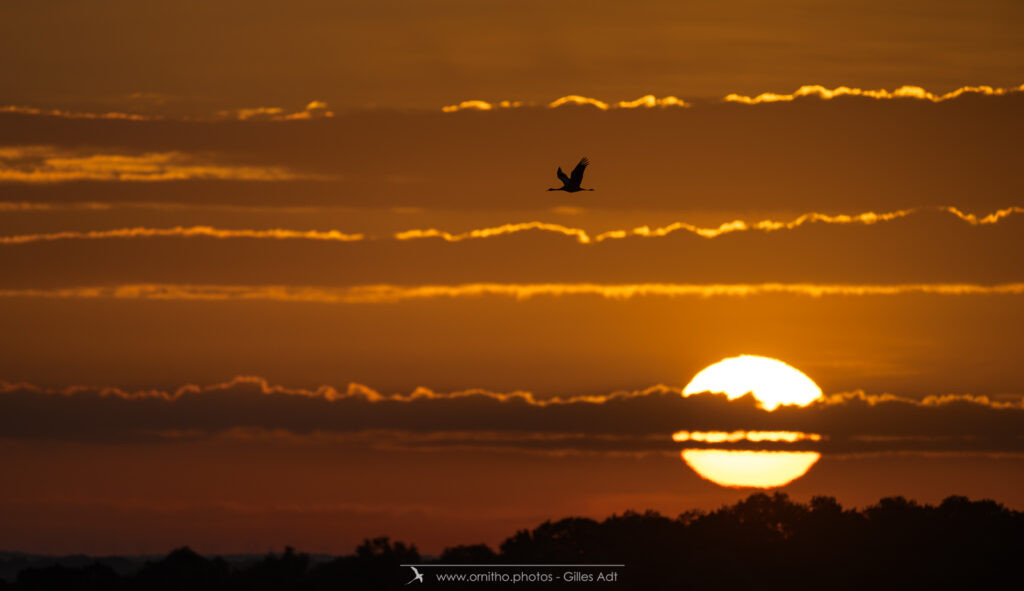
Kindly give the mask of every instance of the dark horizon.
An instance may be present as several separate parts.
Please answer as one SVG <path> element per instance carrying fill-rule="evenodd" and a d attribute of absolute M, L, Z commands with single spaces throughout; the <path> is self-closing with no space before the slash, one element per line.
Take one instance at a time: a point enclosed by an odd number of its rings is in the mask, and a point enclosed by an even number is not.
<path fill-rule="evenodd" d="M 455 576 L 490 576 L 494 587 L 512 583 L 497 578 L 506 575 L 538 578 L 537 585 L 571 584 L 565 577 L 580 577 L 574 582 L 591 582 L 601 572 L 620 589 L 666 589 L 686 585 L 716 588 L 829 588 L 833 589 L 917 587 L 962 588 L 1004 583 L 1024 546 L 1024 512 L 1006 509 L 996 501 L 950 496 L 934 507 L 898 497 L 885 498 L 862 510 L 845 509 L 832 497 L 816 496 L 808 503 L 792 502 L 785 493 L 756 493 L 737 503 L 708 512 L 690 510 L 672 519 L 651 511 L 610 516 L 601 521 L 575 517 L 549 521 L 505 538 L 496 551 L 484 544 L 470 543 L 447 548 L 437 557 L 420 555 L 415 545 L 385 537 L 365 538 L 352 554 L 338 557 L 311 556 L 289 547 L 279 554 L 204 557 L 183 546 L 156 560 L 136 560 L 126 557 L 52 559 L 0 552 L 0 589 L 43 591 L 49 589 L 260 589 L 395 588 L 407 580 L 413 564 L 428 573 L 426 584 L 450 586 Z M 494 570 L 498 564 L 534 566 Z M 913 561 L 903 556 L 912 547 Z M 742 569 L 722 568 L 742 564 Z"/>

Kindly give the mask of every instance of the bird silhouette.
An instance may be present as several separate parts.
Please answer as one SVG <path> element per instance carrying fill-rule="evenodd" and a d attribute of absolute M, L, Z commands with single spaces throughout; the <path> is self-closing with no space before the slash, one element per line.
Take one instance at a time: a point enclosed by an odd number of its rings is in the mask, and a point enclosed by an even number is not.
<path fill-rule="evenodd" d="M 589 163 L 588 158 L 583 157 L 572 171 L 571 175 L 566 175 L 562 170 L 560 166 L 557 171 L 557 176 L 564 185 L 558 188 L 549 188 L 548 191 L 565 191 L 571 193 L 582 191 L 593 191 L 593 188 L 582 188 L 581 185 L 584 172 Z"/>

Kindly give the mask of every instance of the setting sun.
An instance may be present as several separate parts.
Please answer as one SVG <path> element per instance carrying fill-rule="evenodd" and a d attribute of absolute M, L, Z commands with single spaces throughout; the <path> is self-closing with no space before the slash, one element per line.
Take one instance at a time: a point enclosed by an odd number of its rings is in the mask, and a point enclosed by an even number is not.
<path fill-rule="evenodd" d="M 742 355 L 722 360 L 700 371 L 683 390 L 683 397 L 706 392 L 727 394 L 729 401 L 752 393 L 760 408 L 770 412 L 783 405 L 807 406 L 822 397 L 822 391 L 813 380 L 795 368 L 777 359 L 751 355 Z M 703 478 L 724 487 L 773 488 L 783 486 L 803 476 L 820 459 L 820 453 L 811 451 L 778 451 L 711 449 L 684 449 L 681 455 L 685 463 Z M 719 443 L 772 441 L 776 442 L 821 441 L 819 434 L 782 431 L 722 431 L 696 432 L 680 431 L 673 434 L 673 440 L 678 442 Z"/>
<path fill-rule="evenodd" d="M 821 457 L 819 453 L 811 451 L 794 452 L 705 449 L 689 449 L 682 452 L 683 461 L 702 477 L 724 487 L 773 488 L 783 486 L 803 476 Z"/>
<path fill-rule="evenodd" d="M 687 396 L 703 392 L 725 393 L 731 401 L 750 392 L 758 402 L 758 405 L 766 410 L 771 411 L 782 405 L 806 406 L 822 396 L 822 391 L 813 380 L 795 368 L 777 359 L 751 355 L 743 355 L 725 359 L 706 368 L 697 374 L 683 390 L 683 395 Z"/>

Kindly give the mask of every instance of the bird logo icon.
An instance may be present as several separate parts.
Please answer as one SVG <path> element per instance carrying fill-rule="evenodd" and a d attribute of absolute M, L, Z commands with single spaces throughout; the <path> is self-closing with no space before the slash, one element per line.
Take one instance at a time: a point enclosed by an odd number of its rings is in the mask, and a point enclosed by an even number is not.
<path fill-rule="evenodd" d="M 418 571 L 417 567 L 410 566 L 414 574 L 414 578 L 407 582 L 406 585 L 412 584 L 414 582 L 418 581 L 424 584 L 424 575 Z"/>

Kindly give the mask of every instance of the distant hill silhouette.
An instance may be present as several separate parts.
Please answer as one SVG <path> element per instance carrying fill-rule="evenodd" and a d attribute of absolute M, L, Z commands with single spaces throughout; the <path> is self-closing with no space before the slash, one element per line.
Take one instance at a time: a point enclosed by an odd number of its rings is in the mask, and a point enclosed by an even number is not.
<path fill-rule="evenodd" d="M 207 558 L 183 547 L 130 573 L 120 573 L 107 563 L 27 567 L 18 573 L 15 582 L 0 582 L 0 591 L 22 590 L 143 591 L 385 589 L 405 586 L 412 576 L 407 563 L 464 564 L 507 563 L 625 563 L 619 583 L 500 584 L 496 583 L 440 583 L 430 578 L 409 588 L 587 588 L 593 585 L 613 589 L 965 589 L 998 588 L 1018 579 L 1017 566 L 1024 551 L 1024 514 L 989 500 L 973 501 L 956 495 L 936 506 L 924 505 L 898 497 L 884 499 L 861 511 L 844 509 L 833 497 L 815 497 L 807 504 L 792 502 L 785 493 L 759 494 L 712 512 L 690 511 L 672 519 L 654 512 L 617 514 L 602 521 L 573 517 L 517 532 L 501 544 L 497 552 L 485 545 L 462 545 L 446 549 L 438 560 L 423 559 L 414 546 L 381 538 L 364 541 L 353 554 L 328 560 L 315 559 L 289 548 L 251 563 L 232 563 L 220 557 Z"/>

